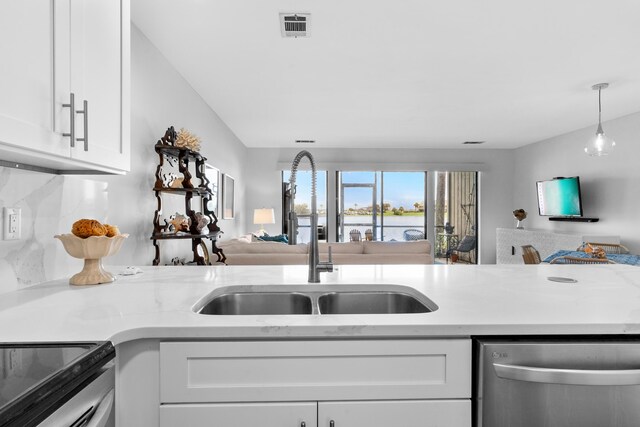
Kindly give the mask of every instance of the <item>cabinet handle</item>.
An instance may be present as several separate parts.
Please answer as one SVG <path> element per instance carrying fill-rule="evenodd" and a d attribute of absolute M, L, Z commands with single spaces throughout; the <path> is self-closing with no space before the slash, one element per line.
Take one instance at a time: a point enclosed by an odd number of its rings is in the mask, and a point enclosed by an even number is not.
<path fill-rule="evenodd" d="M 62 107 L 70 108 L 70 132 L 61 134 L 65 137 L 70 137 L 70 146 L 75 148 L 75 97 L 74 93 L 70 93 L 70 102 L 67 104 L 62 104 Z"/>
<path fill-rule="evenodd" d="M 76 112 L 79 114 L 83 114 L 84 118 L 84 137 L 82 138 L 77 138 L 77 141 L 81 141 L 84 142 L 84 151 L 88 151 L 88 101 L 84 99 L 83 104 L 83 110 L 77 110 Z"/>
<path fill-rule="evenodd" d="M 330 427 L 335 427 L 335 423 L 334 420 L 330 420 L 330 424 L 329 422 Z"/>
<path fill-rule="evenodd" d="M 304 421 L 302 422 L 301 423 L 300 427 L 306 427 L 306 423 Z"/>

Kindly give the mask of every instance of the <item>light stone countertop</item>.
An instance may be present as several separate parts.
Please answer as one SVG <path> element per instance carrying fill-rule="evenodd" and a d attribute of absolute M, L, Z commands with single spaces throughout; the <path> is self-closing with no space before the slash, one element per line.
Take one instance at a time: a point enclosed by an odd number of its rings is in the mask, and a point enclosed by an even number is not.
<path fill-rule="evenodd" d="M 69 286 L 66 280 L 53 281 L 0 295 L 0 342 L 79 341 L 110 340 L 117 344 L 141 338 L 215 339 L 238 338 L 383 337 L 499 335 L 560 334 L 640 334 L 640 268 L 620 265 L 593 266 L 549 265 L 514 266 L 508 265 L 456 266 L 436 265 L 376 265 L 372 266 L 339 266 L 337 272 L 321 275 L 323 284 L 394 284 L 410 286 L 423 293 L 438 305 L 439 309 L 433 313 L 390 315 L 310 315 L 210 316 L 195 314 L 190 308 L 201 298 L 221 286 L 276 284 L 305 285 L 307 276 L 307 266 L 287 266 L 143 267 L 143 273 L 133 276 L 121 276 L 112 284 L 82 287 Z M 571 284 L 547 281 L 547 276 L 562 276 L 577 279 L 579 283 Z M 125 268 L 108 267 L 114 273 Z"/>

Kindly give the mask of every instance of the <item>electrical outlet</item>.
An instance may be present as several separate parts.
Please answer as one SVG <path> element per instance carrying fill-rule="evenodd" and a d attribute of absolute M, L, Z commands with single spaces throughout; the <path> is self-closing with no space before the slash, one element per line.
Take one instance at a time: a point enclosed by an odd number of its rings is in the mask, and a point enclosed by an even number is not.
<path fill-rule="evenodd" d="M 21 208 L 6 208 L 5 206 L 3 215 L 4 221 L 4 240 L 19 240 L 21 237 Z"/>

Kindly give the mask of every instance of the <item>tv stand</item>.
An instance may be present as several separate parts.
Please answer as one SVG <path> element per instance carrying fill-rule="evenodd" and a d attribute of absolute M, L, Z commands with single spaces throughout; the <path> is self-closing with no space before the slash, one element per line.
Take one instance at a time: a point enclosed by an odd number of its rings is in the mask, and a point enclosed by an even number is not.
<path fill-rule="evenodd" d="M 551 221 L 556 221 L 575 222 L 598 222 L 600 218 L 588 217 L 549 217 L 550 222 Z"/>

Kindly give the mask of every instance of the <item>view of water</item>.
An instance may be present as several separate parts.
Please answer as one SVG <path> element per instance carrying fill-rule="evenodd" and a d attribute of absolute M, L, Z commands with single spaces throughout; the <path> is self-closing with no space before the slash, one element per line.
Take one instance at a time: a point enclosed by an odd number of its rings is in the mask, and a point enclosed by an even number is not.
<path fill-rule="evenodd" d="M 393 241 L 391 240 L 404 241 L 404 231 L 408 229 L 416 229 L 424 232 L 424 216 L 411 216 L 406 215 L 402 216 L 384 216 L 384 236 L 382 236 L 382 232 L 380 224 L 376 228 L 376 240 Z M 363 240 L 367 229 L 373 229 L 372 225 L 349 225 L 352 224 L 359 224 L 371 222 L 371 216 L 344 216 L 345 223 L 344 232 L 347 237 L 350 231 L 355 229 L 360 231 Z M 305 243 L 309 241 L 310 229 L 303 226 L 309 225 L 309 218 L 299 218 L 299 223 L 301 227 L 299 229 L 298 242 Z M 322 215 L 319 219 L 319 225 L 326 225 L 326 218 Z M 380 218 L 378 218 L 378 223 L 380 222 Z M 345 240 L 349 240 L 346 236 Z"/>

